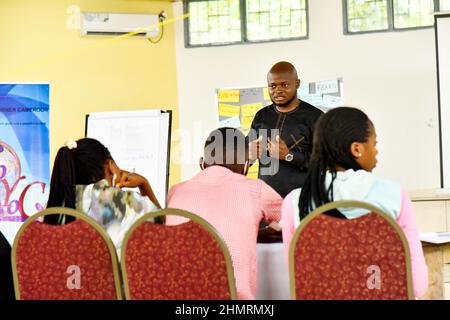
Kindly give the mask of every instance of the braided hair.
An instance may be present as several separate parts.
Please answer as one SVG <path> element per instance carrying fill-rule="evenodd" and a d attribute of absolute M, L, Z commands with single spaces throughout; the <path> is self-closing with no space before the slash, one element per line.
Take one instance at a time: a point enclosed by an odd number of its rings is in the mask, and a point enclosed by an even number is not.
<path fill-rule="evenodd" d="M 362 169 L 351 152 L 351 145 L 355 142 L 366 143 L 373 129 L 373 124 L 365 113 L 358 109 L 346 107 L 340 107 L 332 110 L 320 117 L 315 126 L 313 142 L 313 148 L 308 173 L 300 195 L 299 204 L 300 219 L 305 218 L 313 209 L 333 201 L 333 183 L 337 176 L 336 166 L 357 171 Z M 332 176 L 332 182 L 328 190 L 325 184 L 326 172 L 330 172 Z"/>

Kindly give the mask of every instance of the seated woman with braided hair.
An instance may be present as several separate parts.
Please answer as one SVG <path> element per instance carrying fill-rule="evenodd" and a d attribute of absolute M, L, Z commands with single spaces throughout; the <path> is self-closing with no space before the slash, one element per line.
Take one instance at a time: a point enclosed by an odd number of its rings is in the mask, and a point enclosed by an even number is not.
<path fill-rule="evenodd" d="M 119 168 L 113 159 L 108 149 L 96 139 L 84 138 L 77 141 L 70 141 L 63 147 L 59 149 L 55 159 L 51 179 L 49 197 L 47 207 L 63 207 L 74 208 L 90 216 L 105 228 L 119 252 L 124 235 L 129 228 L 142 214 L 157 210 L 161 207 L 153 192 L 152 188 L 146 178 L 136 173 L 131 173 Z M 62 215 L 50 215 L 45 217 L 44 222 L 51 224 L 63 224 L 72 222 L 74 218 Z M 140 194 L 133 191 L 121 190 L 125 188 L 139 188 Z"/>
<path fill-rule="evenodd" d="M 341 107 L 332 110 L 321 116 L 316 124 L 313 141 L 313 149 L 309 171 L 302 189 L 293 190 L 284 200 L 282 207 L 282 220 L 283 240 L 287 257 L 294 232 L 300 224 L 314 209 L 331 202 L 347 200 L 367 202 L 385 211 L 395 219 L 404 232 L 408 243 L 411 254 L 412 278 L 415 297 L 421 297 L 426 293 L 428 285 L 428 271 L 419 237 L 419 233 L 410 198 L 405 189 L 395 182 L 378 178 L 372 172 L 377 164 L 377 137 L 374 124 L 363 111 L 353 108 Z M 367 210 L 356 208 L 341 208 L 334 213 L 342 218 L 351 219 L 358 218 L 368 213 Z"/>

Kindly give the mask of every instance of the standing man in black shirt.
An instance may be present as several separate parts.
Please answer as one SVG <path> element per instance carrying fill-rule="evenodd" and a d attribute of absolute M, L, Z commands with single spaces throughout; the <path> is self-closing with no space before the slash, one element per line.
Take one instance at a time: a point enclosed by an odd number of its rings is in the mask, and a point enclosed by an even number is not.
<path fill-rule="evenodd" d="M 253 121 L 249 135 L 250 147 L 250 160 L 260 159 L 259 178 L 266 182 L 284 198 L 293 190 L 302 187 L 308 168 L 308 164 L 312 150 L 313 129 L 316 122 L 323 112 L 310 104 L 298 99 L 297 92 L 301 84 L 295 67 L 289 62 L 279 62 L 272 67 L 268 74 L 268 80 L 269 94 L 273 104 L 264 108 L 257 113 Z"/>

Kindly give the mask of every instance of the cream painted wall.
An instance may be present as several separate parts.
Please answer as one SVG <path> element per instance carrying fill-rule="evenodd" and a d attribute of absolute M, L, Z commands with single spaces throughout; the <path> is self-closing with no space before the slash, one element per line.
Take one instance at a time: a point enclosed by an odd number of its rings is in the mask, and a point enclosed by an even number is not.
<path fill-rule="evenodd" d="M 71 5 L 79 6 L 83 11 L 142 13 L 156 14 L 165 9 L 169 19 L 173 17 L 172 4 L 167 2 L 135 0 L 0 0 L 0 82 L 49 82 L 51 86 L 50 122 L 51 162 L 59 147 L 67 140 L 80 138 L 84 136 L 85 115 L 90 112 L 157 108 L 174 110 L 173 129 L 178 129 L 178 108 L 174 32 L 173 25 L 167 26 L 163 40 L 155 45 L 143 39 L 125 39 L 110 42 L 110 38 L 89 38 L 80 36 L 78 30 L 71 30 L 66 26 L 71 13 L 66 12 Z M 171 165 L 171 184 L 178 182 L 180 175 L 180 166 Z"/>
<path fill-rule="evenodd" d="M 439 157 L 437 89 L 434 33 L 433 29 L 348 36 L 343 35 L 342 0 L 314 0 L 310 3 L 310 40 L 205 48 L 184 48 L 183 23 L 176 23 L 176 41 L 178 88 L 180 112 L 180 127 L 183 137 L 181 151 L 183 155 L 182 178 L 186 180 L 199 171 L 196 158 L 200 156 L 205 135 L 218 125 L 215 108 L 214 93 L 216 88 L 264 86 L 267 72 L 271 65 L 280 60 L 290 61 L 296 65 L 303 80 L 308 81 L 321 80 L 344 77 L 344 93 L 347 105 L 361 108 L 367 112 L 376 125 L 379 143 L 379 163 L 376 173 L 382 177 L 398 181 L 409 189 L 437 188 L 440 184 Z M 175 15 L 182 14 L 182 4 L 177 2 L 174 6 Z"/>

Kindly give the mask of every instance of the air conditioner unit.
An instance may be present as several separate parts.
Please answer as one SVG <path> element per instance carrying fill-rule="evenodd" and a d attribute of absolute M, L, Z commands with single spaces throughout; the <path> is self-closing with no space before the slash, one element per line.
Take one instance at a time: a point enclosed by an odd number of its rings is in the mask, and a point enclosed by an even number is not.
<path fill-rule="evenodd" d="M 138 32 L 132 35 L 132 37 L 150 38 L 155 37 L 159 34 L 159 22 L 158 15 L 148 14 L 134 14 L 112 13 L 82 12 L 81 34 L 85 36 L 118 36 L 134 32 Z"/>

